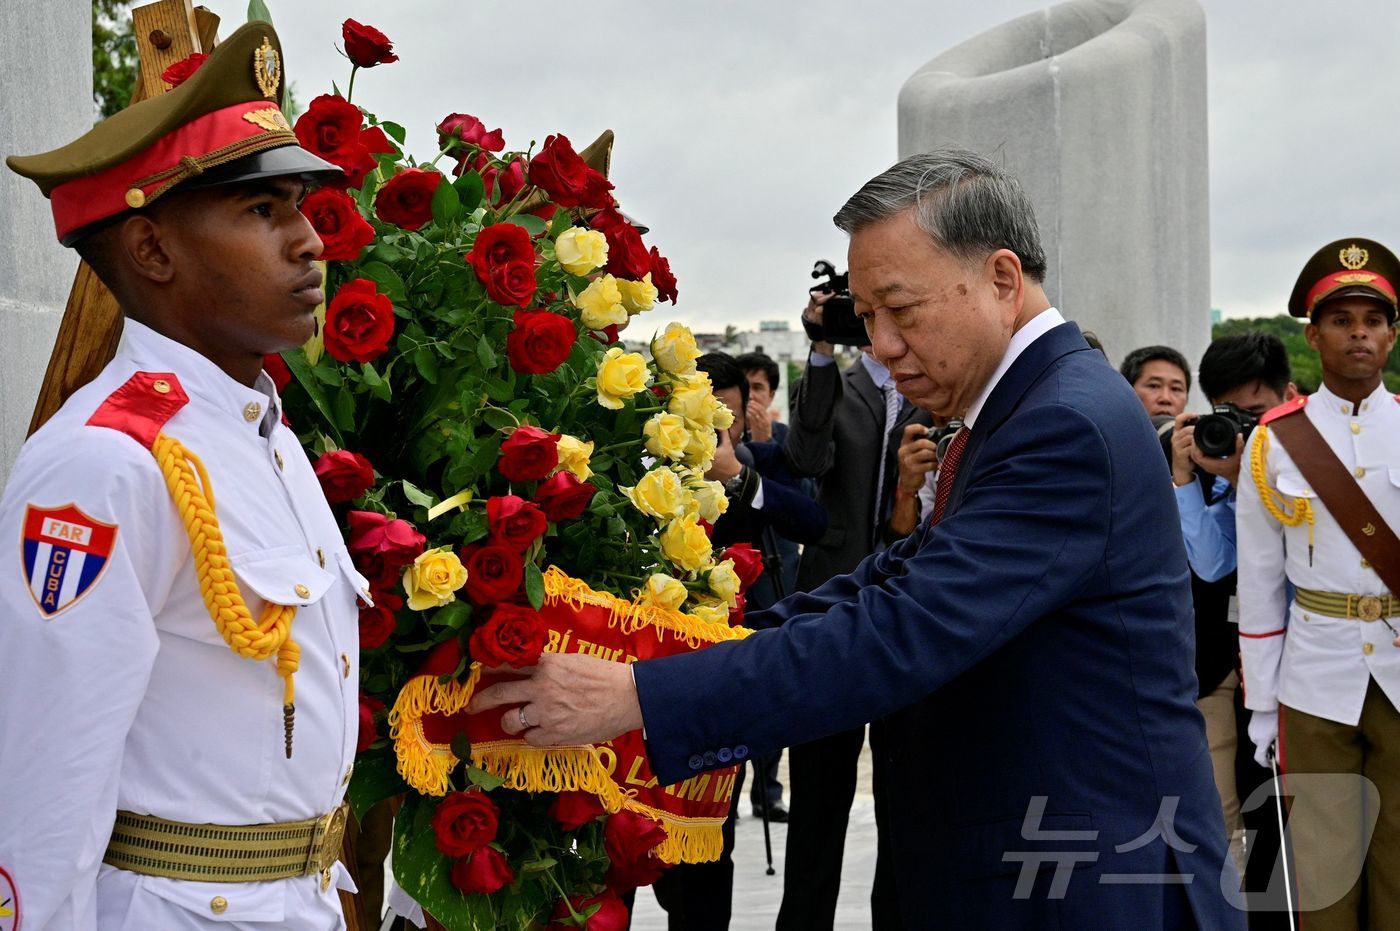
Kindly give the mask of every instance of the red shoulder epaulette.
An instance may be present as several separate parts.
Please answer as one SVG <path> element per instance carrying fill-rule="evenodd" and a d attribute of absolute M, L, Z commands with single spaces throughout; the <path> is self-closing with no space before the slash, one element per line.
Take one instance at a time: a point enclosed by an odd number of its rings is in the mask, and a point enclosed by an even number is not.
<path fill-rule="evenodd" d="M 1259 423 L 1265 425 L 1287 415 L 1304 409 L 1308 396 L 1300 395 L 1292 400 L 1283 403 L 1271 409 L 1261 416 Z"/>
<path fill-rule="evenodd" d="M 107 398 L 88 420 L 87 425 L 113 429 L 131 436 L 146 448 L 150 448 L 165 425 L 190 400 L 173 373 L 138 372 Z"/>

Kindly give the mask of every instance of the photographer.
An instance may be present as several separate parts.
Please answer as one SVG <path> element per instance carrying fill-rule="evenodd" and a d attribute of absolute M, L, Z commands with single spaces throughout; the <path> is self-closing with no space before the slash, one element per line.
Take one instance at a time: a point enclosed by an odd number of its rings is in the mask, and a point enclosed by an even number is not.
<path fill-rule="evenodd" d="M 1259 331 L 1215 340 L 1202 357 L 1199 373 L 1201 388 L 1213 404 L 1213 413 L 1203 418 L 1192 412 L 1176 414 L 1168 437 L 1172 476 L 1189 563 L 1193 573 L 1197 644 L 1198 706 L 1204 717 L 1215 776 L 1231 850 L 1243 875 L 1245 871 L 1241 806 L 1240 776 L 1248 779 L 1244 788 L 1252 790 L 1265 774 L 1257 770 L 1238 774 L 1239 730 L 1236 713 L 1240 679 L 1237 669 L 1237 618 L 1232 615 L 1236 560 L 1235 531 L 1236 490 L 1245 440 L 1260 415 L 1295 395 L 1286 348 L 1277 337 Z"/>
<path fill-rule="evenodd" d="M 935 416 L 933 428 L 926 428 L 918 424 L 911 424 L 905 427 L 898 453 L 898 482 L 888 524 L 891 533 L 902 537 L 912 532 L 921 520 L 930 514 L 934 505 L 934 490 L 937 473 L 948 444 L 963 421 Z"/>

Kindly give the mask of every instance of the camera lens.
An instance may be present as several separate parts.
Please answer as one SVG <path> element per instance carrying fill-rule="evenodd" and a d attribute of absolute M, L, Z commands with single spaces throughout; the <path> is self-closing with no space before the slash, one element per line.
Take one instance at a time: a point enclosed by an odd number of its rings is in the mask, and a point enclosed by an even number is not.
<path fill-rule="evenodd" d="M 1234 454 L 1236 447 L 1236 437 L 1240 432 L 1240 425 L 1234 420 L 1226 416 L 1212 414 L 1200 418 L 1195 427 L 1195 443 L 1204 455 L 1216 457 L 1227 457 Z"/>

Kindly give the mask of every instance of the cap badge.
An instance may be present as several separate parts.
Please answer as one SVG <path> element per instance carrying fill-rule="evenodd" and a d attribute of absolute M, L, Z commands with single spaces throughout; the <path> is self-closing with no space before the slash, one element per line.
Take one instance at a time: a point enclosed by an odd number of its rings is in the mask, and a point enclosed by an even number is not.
<path fill-rule="evenodd" d="M 268 132 L 286 132 L 291 131 L 291 127 L 280 110 L 276 107 L 266 107 L 244 113 L 242 118 Z"/>
<path fill-rule="evenodd" d="M 1353 244 L 1340 250 L 1339 259 L 1344 268 L 1355 270 L 1364 267 L 1369 259 L 1368 251 Z"/>
<path fill-rule="evenodd" d="M 267 98 L 277 98 L 282 74 L 282 66 L 279 53 L 272 45 L 266 36 L 264 37 L 261 46 L 254 51 L 254 76 L 259 88 Z"/>

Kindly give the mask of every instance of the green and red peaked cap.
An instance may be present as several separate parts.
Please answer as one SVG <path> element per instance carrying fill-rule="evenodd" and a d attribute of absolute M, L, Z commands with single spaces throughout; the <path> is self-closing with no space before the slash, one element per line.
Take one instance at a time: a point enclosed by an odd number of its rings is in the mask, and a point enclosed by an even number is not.
<path fill-rule="evenodd" d="M 1383 304 L 1390 322 L 1395 323 L 1397 308 L 1397 287 L 1400 283 L 1400 259 L 1384 245 L 1370 239 L 1351 237 L 1332 242 L 1316 252 L 1305 265 L 1294 287 L 1288 305 L 1291 316 L 1315 319 L 1315 314 L 1326 302 L 1343 297 L 1358 296 L 1370 298 Z"/>
<path fill-rule="evenodd" d="M 185 80 L 166 93 L 139 102 L 98 123 L 82 137 L 56 150 L 31 156 L 11 156 L 5 161 L 13 171 L 34 181 L 51 202 L 58 238 L 66 247 L 131 210 L 140 210 L 175 188 L 183 190 L 278 176 L 299 175 L 310 180 L 341 175 L 341 169 L 301 148 L 280 107 L 285 65 L 278 37 L 270 23 L 254 21 L 236 30 Z"/>

